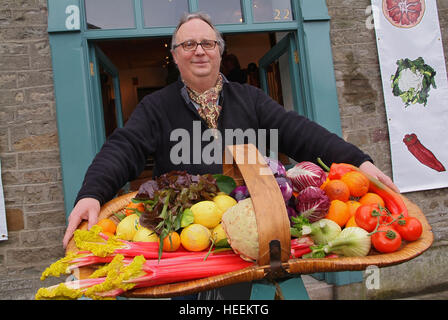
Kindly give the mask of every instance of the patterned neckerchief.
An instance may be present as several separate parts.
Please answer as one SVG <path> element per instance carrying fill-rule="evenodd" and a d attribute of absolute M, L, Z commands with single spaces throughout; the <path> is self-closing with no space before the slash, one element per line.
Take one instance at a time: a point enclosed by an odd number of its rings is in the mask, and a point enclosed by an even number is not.
<path fill-rule="evenodd" d="M 189 96 L 191 100 L 195 102 L 199 105 L 198 112 L 201 117 L 205 120 L 209 128 L 213 129 L 217 129 L 218 119 L 222 107 L 217 104 L 223 84 L 223 78 L 219 73 L 217 82 L 215 86 L 208 90 L 202 93 L 200 93 L 186 86 L 187 91 Z"/>

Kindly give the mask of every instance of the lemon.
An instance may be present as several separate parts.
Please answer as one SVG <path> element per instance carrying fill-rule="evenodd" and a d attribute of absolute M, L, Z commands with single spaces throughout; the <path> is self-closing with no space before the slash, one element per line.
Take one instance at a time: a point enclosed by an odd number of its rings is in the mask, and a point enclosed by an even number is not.
<path fill-rule="evenodd" d="M 222 215 L 216 204 L 212 201 L 204 200 L 206 201 L 200 201 L 195 204 L 190 208 L 193 214 L 195 224 L 200 224 L 208 228 L 213 228 L 219 224 Z"/>
<path fill-rule="evenodd" d="M 158 242 L 159 240 L 159 238 L 157 234 L 153 231 L 149 229 L 144 227 L 140 227 L 136 232 L 133 237 L 132 241 L 147 242 Z"/>
<path fill-rule="evenodd" d="M 227 236 L 223 228 L 221 223 L 220 222 L 212 231 L 212 238 L 215 244 L 224 239 L 227 239 Z"/>
<path fill-rule="evenodd" d="M 219 194 L 213 198 L 213 201 L 217 206 L 220 211 L 221 217 L 226 210 L 233 206 L 237 204 L 237 201 L 233 198 L 230 196 L 226 194 Z"/>
<path fill-rule="evenodd" d="M 210 230 L 204 226 L 200 224 L 195 223 L 188 226 L 181 231 L 180 238 L 181 243 L 184 248 L 189 251 L 201 251 L 205 249 L 209 246 L 211 242 L 210 238 L 211 234 Z"/>
<path fill-rule="evenodd" d="M 132 214 L 126 217 L 118 223 L 116 231 L 116 236 L 120 239 L 131 241 L 133 238 L 135 234 L 140 227 L 139 222 L 139 216 L 136 214 Z"/>

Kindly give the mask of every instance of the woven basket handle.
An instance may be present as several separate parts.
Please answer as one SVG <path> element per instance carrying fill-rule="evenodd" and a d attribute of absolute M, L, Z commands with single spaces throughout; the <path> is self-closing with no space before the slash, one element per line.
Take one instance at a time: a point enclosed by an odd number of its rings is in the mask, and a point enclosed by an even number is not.
<path fill-rule="evenodd" d="M 232 177 L 236 181 L 237 185 L 246 185 L 250 194 L 254 207 L 256 218 L 259 237 L 259 256 L 257 262 L 259 266 L 270 265 L 270 242 L 273 240 L 279 240 L 281 249 L 281 261 L 285 262 L 289 260 L 291 239 L 290 230 L 290 224 L 284 200 L 281 192 L 276 180 L 261 154 L 253 144 L 243 144 L 239 145 L 226 146 L 223 162 L 223 174 Z"/>

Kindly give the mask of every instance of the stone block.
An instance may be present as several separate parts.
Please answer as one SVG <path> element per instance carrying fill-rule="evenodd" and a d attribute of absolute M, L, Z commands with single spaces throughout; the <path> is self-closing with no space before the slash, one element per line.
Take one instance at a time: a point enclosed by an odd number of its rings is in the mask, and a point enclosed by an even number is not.
<path fill-rule="evenodd" d="M 4 27 L 0 29 L 0 41 L 4 42 L 7 41 L 20 41 L 39 40 L 48 38 L 47 26 L 28 26 L 19 28 L 16 26 L 7 26 L 9 27 Z"/>
<path fill-rule="evenodd" d="M 17 87 L 17 73 L 15 72 L 1 72 L 0 75 L 0 88 L 4 89 L 2 90 L 9 89 L 16 89 Z M 0 53 L 1 55 L 1 51 Z M 1 61 L 0 63 L 1 65 Z M 0 118 L 1 120 L 1 116 Z"/>
<path fill-rule="evenodd" d="M 23 88 L 37 86 L 53 85 L 53 75 L 52 71 L 48 70 L 31 70 L 29 71 L 22 71 L 17 73 L 18 77 L 17 78 L 17 84 L 19 88 Z"/>
<path fill-rule="evenodd" d="M 47 103 L 27 105 L 17 106 L 15 109 L 15 122 L 18 124 L 25 122 L 34 121 L 40 122 L 43 121 L 56 120 L 52 111 L 53 109 L 53 104 L 50 102 L 45 102 Z"/>
<path fill-rule="evenodd" d="M 11 170 L 3 172 L 3 183 L 9 185 L 34 184 L 39 184 L 60 181 L 59 176 L 59 168 L 46 168 L 46 169 L 16 170 Z"/>
<path fill-rule="evenodd" d="M 58 148 L 58 138 L 56 133 L 45 134 L 32 136 L 24 138 L 18 141 L 14 142 L 13 147 L 13 151 L 26 151 L 49 150 L 54 150 Z"/>
<path fill-rule="evenodd" d="M 15 186 L 3 185 L 4 192 L 5 206 L 6 207 L 19 207 L 23 205 L 23 198 L 24 200 L 23 193 L 26 187 L 22 186 Z"/>
<path fill-rule="evenodd" d="M 49 229 L 33 230 L 21 232 L 20 236 L 21 246 L 24 247 L 35 247 L 37 243 L 40 246 L 52 246 L 60 244 L 63 238 L 65 231 L 65 227 L 61 227 L 57 228 Z"/>
<path fill-rule="evenodd" d="M 66 222 L 65 211 L 56 209 L 52 211 L 47 211 L 39 213 L 32 213 L 34 214 L 27 213 L 26 219 L 27 225 L 27 229 L 36 230 L 46 228 L 51 228 L 66 227 Z"/>
<path fill-rule="evenodd" d="M 6 217 L 8 232 L 13 231 L 19 231 L 24 229 L 24 215 L 22 210 L 20 209 L 6 209 Z"/>
<path fill-rule="evenodd" d="M 45 262 L 52 263 L 59 259 L 65 255 L 65 251 L 61 243 L 60 245 L 52 246 L 38 246 L 31 248 L 20 248 L 10 249 L 6 250 L 6 264 L 9 266 L 25 264 L 41 264 Z"/>
<path fill-rule="evenodd" d="M 19 105 L 23 103 L 24 103 L 24 91 L 19 89 L 20 90 L 0 90 L 0 106 L 12 106 Z"/>
<path fill-rule="evenodd" d="M 5 152 L 6 152 L 10 151 L 9 140 L 9 129 L 0 127 L 0 151 Z M 0 112 L 0 116 L 2 113 L 3 112 Z"/>
<path fill-rule="evenodd" d="M 53 102 L 54 100 L 54 90 L 53 86 L 49 86 L 45 87 L 36 87 L 28 88 L 24 89 L 25 98 L 25 102 L 31 104 L 38 103 Z"/>
<path fill-rule="evenodd" d="M 40 70 L 41 69 L 46 69 L 51 70 L 52 65 L 50 47 L 48 38 L 37 41 L 31 42 L 29 47 L 31 68 Z"/>
<path fill-rule="evenodd" d="M 32 169 L 44 166 L 45 167 L 60 167 L 60 159 L 58 150 L 52 150 L 48 151 L 38 151 L 24 152 L 18 153 L 18 169 Z"/>
<path fill-rule="evenodd" d="M 44 7 L 40 8 L 27 8 L 12 10 L 12 18 L 11 25 L 47 25 L 47 9 Z"/>
<path fill-rule="evenodd" d="M 0 149 L 0 157 L 1 161 L 2 171 L 3 172 L 6 170 L 10 170 L 17 169 L 17 162 L 18 164 L 17 158 L 17 154 L 13 153 L 5 153 L 8 151 Z"/>

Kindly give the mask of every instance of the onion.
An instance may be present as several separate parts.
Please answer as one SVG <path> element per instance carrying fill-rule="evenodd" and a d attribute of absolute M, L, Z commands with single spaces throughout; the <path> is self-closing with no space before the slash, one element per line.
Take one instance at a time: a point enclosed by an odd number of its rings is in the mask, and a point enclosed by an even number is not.
<path fill-rule="evenodd" d="M 349 227 L 342 230 L 342 231 L 336 238 L 332 240 L 323 248 L 326 253 L 334 253 L 349 257 L 364 256 L 368 255 L 371 247 L 371 239 L 367 231 L 359 227 Z"/>
<path fill-rule="evenodd" d="M 296 210 L 303 216 L 308 219 L 311 223 L 317 221 L 321 219 L 327 215 L 330 204 L 330 199 L 322 189 L 313 186 L 309 186 L 302 190 L 297 197 L 297 201 Z"/>
<path fill-rule="evenodd" d="M 293 185 L 294 191 L 299 192 L 309 186 L 320 187 L 326 179 L 327 175 L 323 169 L 317 165 L 313 163 L 308 161 L 304 161 L 297 164 L 292 168 L 286 171 L 286 176 L 290 178 Z"/>
<path fill-rule="evenodd" d="M 282 163 L 277 160 L 271 158 L 265 157 L 264 158 L 264 159 L 266 162 L 268 166 L 269 166 L 275 177 L 280 176 L 286 176 L 286 170 Z"/>
<path fill-rule="evenodd" d="M 339 236 L 341 232 L 341 227 L 335 222 L 331 220 L 327 219 L 322 219 L 313 223 L 309 226 L 302 226 L 302 235 L 309 235 L 317 245 L 325 244 Z"/>

